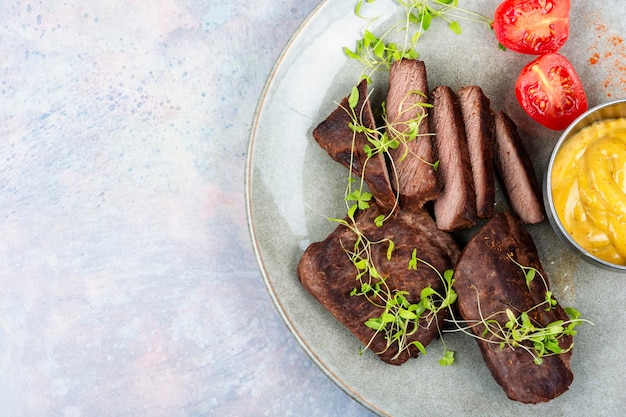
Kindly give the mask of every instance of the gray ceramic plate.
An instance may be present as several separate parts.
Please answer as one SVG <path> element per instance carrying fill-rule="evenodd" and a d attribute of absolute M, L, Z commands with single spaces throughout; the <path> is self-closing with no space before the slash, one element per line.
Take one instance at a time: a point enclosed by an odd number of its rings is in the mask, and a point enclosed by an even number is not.
<path fill-rule="evenodd" d="M 362 67 L 343 56 L 342 46 L 352 47 L 365 23 L 353 14 L 353 1 L 324 1 L 301 26 L 279 59 L 263 93 L 252 129 L 246 171 L 246 199 L 253 244 L 267 288 L 282 318 L 311 359 L 350 396 L 381 415 L 405 416 L 512 415 L 626 415 L 623 364 L 626 335 L 623 327 L 626 281 L 622 276 L 605 273 L 573 258 L 546 223 L 530 228 L 561 305 L 576 307 L 596 325 L 581 327 L 571 365 L 576 378 L 568 391 L 549 403 L 531 406 L 510 401 L 491 377 L 473 340 L 456 334 L 445 338 L 456 354 L 456 364 L 443 368 L 436 363 L 442 347 L 439 341 L 428 346 L 431 353 L 398 367 L 384 364 L 371 353 L 358 354 L 360 343 L 300 287 L 295 271 L 302 252 L 311 242 L 321 240 L 335 227 L 325 218 L 343 216 L 342 201 L 346 171 L 335 163 L 312 140 L 311 131 L 358 82 Z M 520 110 L 514 98 L 513 87 L 517 73 L 532 57 L 499 50 L 491 32 L 485 26 L 463 22 L 463 35 L 454 35 L 443 26 L 434 24 L 422 39 L 419 56 L 427 65 L 430 87 L 446 83 L 455 89 L 468 84 L 480 85 L 492 101 L 492 106 L 508 112 L 519 125 L 540 176 L 558 135 L 531 122 Z M 625 75 L 626 49 L 619 36 L 626 33 L 623 18 L 626 6 L 620 1 L 572 1 L 571 37 L 561 51 L 574 63 L 585 85 L 591 106 L 626 95 Z M 491 14 L 499 1 L 491 0 L 459 2 L 483 14 Z M 390 13 L 398 7 L 391 1 L 377 0 L 376 11 Z M 375 98 L 385 97 L 386 79 L 375 78 Z"/>

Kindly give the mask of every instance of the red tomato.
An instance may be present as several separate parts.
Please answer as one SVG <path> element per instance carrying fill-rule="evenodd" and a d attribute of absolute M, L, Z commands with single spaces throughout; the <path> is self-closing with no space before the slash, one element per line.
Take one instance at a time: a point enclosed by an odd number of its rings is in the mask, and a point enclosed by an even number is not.
<path fill-rule="evenodd" d="M 549 52 L 556 52 L 565 42 L 569 35 L 569 20 L 570 0 L 505 0 L 495 9 L 493 27 L 496 37 L 501 44 L 507 48 L 521 53 L 538 55 Z"/>
<path fill-rule="evenodd" d="M 529 116 L 541 124 L 553 130 L 563 130 L 576 118 L 588 109 L 588 105 L 586 95 L 580 79 L 571 63 L 563 56 L 557 53 L 548 53 L 537 58 L 523 68 L 516 82 L 515 89 L 517 100 Z"/>

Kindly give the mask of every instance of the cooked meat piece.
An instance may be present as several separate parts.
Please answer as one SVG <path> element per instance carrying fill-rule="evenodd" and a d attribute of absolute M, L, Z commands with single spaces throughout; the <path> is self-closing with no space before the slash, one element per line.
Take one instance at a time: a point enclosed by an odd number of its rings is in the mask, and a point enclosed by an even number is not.
<path fill-rule="evenodd" d="M 490 106 L 490 101 L 484 94 L 481 88 L 477 86 L 468 86 L 460 89 L 458 93 L 459 101 L 463 118 L 471 165 L 476 199 L 477 218 L 491 218 L 494 212 L 495 198 L 495 187 L 493 159 L 494 148 L 493 131 L 493 116 Z"/>
<path fill-rule="evenodd" d="M 362 174 L 367 155 L 363 147 L 369 143 L 367 137 L 364 133 L 356 133 L 348 126 L 352 119 L 347 96 L 330 115 L 313 130 L 313 137 L 318 143 L 333 159 L 352 171 L 354 177 L 359 178 Z M 377 202 L 386 209 L 391 209 L 395 206 L 396 198 L 390 182 L 386 161 L 383 153 L 378 153 L 367 162 L 364 179 Z M 354 111 L 361 124 L 371 129 L 376 129 L 375 122 L 368 97 L 367 84 L 366 80 L 362 80 L 358 86 L 359 99 Z"/>
<path fill-rule="evenodd" d="M 371 342 L 370 349 L 385 362 L 398 365 L 419 354 L 414 345 L 398 354 L 398 346 L 396 342 L 387 349 L 384 335 L 381 331 L 375 335 L 375 331 L 363 324 L 369 319 L 380 316 L 383 310 L 373 304 L 363 296 L 350 296 L 351 291 L 356 287 L 360 289 L 355 266 L 346 251 L 353 251 L 356 240 L 355 232 L 340 224 L 324 241 L 311 244 L 303 254 L 298 266 L 297 275 L 304 288 L 309 292 L 366 346 Z M 441 292 L 443 288 L 441 280 L 433 270 L 424 264 L 418 264 L 416 271 L 408 268 L 413 250 L 417 248 L 417 257 L 429 263 L 442 273 L 453 266 L 459 254 L 458 246 L 448 234 L 438 230 L 433 220 L 425 210 L 414 212 L 399 210 L 380 227 L 375 226 L 374 219 L 383 212 L 375 203 L 370 208 L 357 214 L 356 223 L 364 235 L 372 242 L 390 238 L 395 244 L 391 259 L 387 260 L 388 243 L 371 245 L 371 260 L 391 291 L 396 290 L 408 291 L 407 300 L 412 303 L 419 302 L 421 290 L 429 285 Z M 418 331 L 408 337 L 407 344 L 417 340 L 425 346 L 439 335 L 437 329 L 447 314 L 443 313 L 428 325 L 427 320 L 421 317 Z"/>
<path fill-rule="evenodd" d="M 439 86 L 433 90 L 431 94 L 433 105 L 430 114 L 431 129 L 435 134 L 435 145 L 439 160 L 437 172 L 442 189 L 441 195 L 434 203 L 435 218 L 438 226 L 441 230 L 451 231 L 473 226 L 477 220 L 476 205 L 476 199 L 468 147 L 464 127 L 463 120 L 456 95 L 448 86 Z"/>
<path fill-rule="evenodd" d="M 518 220 L 509 212 L 497 214 L 474 236 L 464 249 L 456 266 L 454 287 L 458 295 L 457 306 L 464 321 L 470 324 L 488 317 L 504 326 L 508 320 L 505 310 L 509 309 L 517 316 L 520 312 L 532 310 L 527 314 L 536 327 L 543 327 L 556 320 L 568 320 L 568 316 L 558 304 L 548 312 L 544 306 L 532 309 L 545 301 L 546 287 L 538 273 L 528 287 L 523 269 L 512 260 L 523 266 L 535 268 L 547 280 L 546 274 L 541 264 L 532 238 L 521 226 Z M 486 326 L 479 324 L 472 328 L 486 364 L 497 382 L 511 399 L 526 403 L 536 403 L 549 401 L 566 391 L 573 380 L 573 375 L 570 368 L 571 351 L 552 356 L 545 356 L 541 365 L 534 364 L 531 354 L 519 346 L 514 349 L 508 346 L 501 348 L 493 333 L 482 333 Z M 563 336 L 558 345 L 565 350 L 572 344 L 571 336 Z"/>
<path fill-rule="evenodd" d="M 504 113 L 500 111 L 495 113 L 495 163 L 496 169 L 502 182 L 510 204 L 513 210 L 524 223 L 533 224 L 544 221 L 545 215 L 540 187 L 530 158 L 517 131 L 516 124 Z"/>
<path fill-rule="evenodd" d="M 387 123 L 387 131 L 391 138 L 397 139 L 402 143 L 397 149 L 389 151 L 394 164 L 401 206 L 406 209 L 413 210 L 421 208 L 426 202 L 436 199 L 440 190 L 433 165 L 435 158 L 432 140 L 429 130 L 427 118 L 428 111 L 420 104 L 428 102 L 428 88 L 426 68 L 422 61 L 403 59 L 393 63 L 390 70 L 388 95 L 386 99 Z M 413 127 L 408 124 L 419 122 L 417 129 L 418 133 L 414 140 L 406 143 L 406 137 Z"/>

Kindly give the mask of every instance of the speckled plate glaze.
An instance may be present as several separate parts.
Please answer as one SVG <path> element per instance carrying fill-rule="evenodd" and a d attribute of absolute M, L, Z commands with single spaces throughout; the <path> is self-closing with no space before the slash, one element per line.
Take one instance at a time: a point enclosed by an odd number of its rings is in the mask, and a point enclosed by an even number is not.
<path fill-rule="evenodd" d="M 342 200 L 347 170 L 332 161 L 313 141 L 311 131 L 357 83 L 363 68 L 343 55 L 342 46 L 353 46 L 366 22 L 354 16 L 352 1 L 323 1 L 303 24 L 284 50 L 266 84 L 251 131 L 246 171 L 246 200 L 253 245 L 267 289 L 286 325 L 314 362 L 349 395 L 378 414 L 396 416 L 529 415 L 626 415 L 626 396 L 622 363 L 625 351 L 626 335 L 622 326 L 626 296 L 625 278 L 597 269 L 575 258 L 556 237 L 547 222 L 528 228 L 534 238 L 556 295 L 563 306 L 574 306 L 596 324 L 581 326 L 571 364 L 576 378 L 568 391 L 547 404 L 527 405 L 508 400 L 485 367 L 475 341 L 456 333 L 445 338 L 450 348 L 456 351 L 456 364 L 443 368 L 436 363 L 442 349 L 440 340 L 428 346 L 429 354 L 397 367 L 384 364 L 370 352 L 358 355 L 360 343 L 299 285 L 295 268 L 304 249 L 312 242 L 324 239 L 335 227 L 326 217 L 343 217 Z M 549 131 L 528 120 L 516 103 L 512 86 L 520 69 L 534 57 L 499 50 L 491 32 L 483 25 L 465 22 L 462 35 L 454 35 L 443 26 L 434 23 L 421 41 L 420 58 L 426 62 L 430 87 L 445 84 L 457 89 L 464 85 L 479 84 L 492 100 L 492 107 L 505 110 L 517 122 L 541 177 L 558 132 Z M 572 1 L 571 36 L 561 51 L 575 65 L 586 87 L 590 107 L 611 99 L 626 97 L 625 72 L 626 48 L 619 37 L 626 33 L 623 18 L 626 7 L 621 1 Z M 488 16 L 499 2 L 491 0 L 460 2 Z M 393 12 L 398 7 L 389 0 L 377 0 L 371 13 Z M 384 98 L 387 85 L 383 75 L 374 80 L 374 101 Z M 506 202 L 499 200 L 498 209 L 505 209 Z"/>

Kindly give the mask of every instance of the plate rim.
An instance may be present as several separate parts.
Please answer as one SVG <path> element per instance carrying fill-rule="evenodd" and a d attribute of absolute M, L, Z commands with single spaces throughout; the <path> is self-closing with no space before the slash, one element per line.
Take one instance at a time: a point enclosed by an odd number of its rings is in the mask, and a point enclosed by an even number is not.
<path fill-rule="evenodd" d="M 309 25 L 330 2 L 330 0 L 321 0 L 310 12 L 291 35 L 276 60 L 265 82 L 257 103 L 249 129 L 244 172 L 244 192 L 247 226 L 252 247 L 262 280 L 277 313 L 299 346 L 324 375 L 351 398 L 370 411 L 383 416 L 392 416 L 367 400 L 363 396 L 353 389 L 338 375 L 330 370 L 299 333 L 276 294 L 263 258 L 257 236 L 254 219 L 254 212 L 252 198 L 253 188 L 252 184 L 254 175 L 253 170 L 254 149 L 260 121 L 260 117 L 265 107 L 269 93 L 277 79 L 276 77 L 293 45 Z"/>
<path fill-rule="evenodd" d="M 324 9 L 333 3 L 329 0 L 322 0 L 311 11 L 289 38 L 275 62 L 267 78 L 257 103 L 249 130 L 248 144 L 245 164 L 244 185 L 247 222 L 253 250 L 263 282 L 279 316 L 299 345 L 311 360 L 322 372 L 328 378 L 351 398 L 370 411 L 378 415 L 393 416 L 366 399 L 328 366 L 301 335 L 283 303 L 279 298 L 274 286 L 267 266 L 262 254 L 261 244 L 258 239 L 257 227 L 255 223 L 254 203 L 252 199 L 255 188 L 253 184 L 255 176 L 253 171 L 255 161 L 254 157 L 255 145 L 258 141 L 260 123 L 264 112 L 267 108 L 269 96 L 276 83 L 280 82 L 277 76 L 284 67 L 286 59 L 292 50 L 292 48 L 312 22 Z"/>

